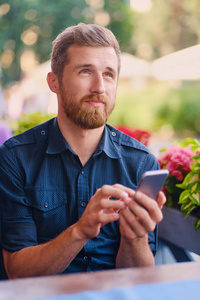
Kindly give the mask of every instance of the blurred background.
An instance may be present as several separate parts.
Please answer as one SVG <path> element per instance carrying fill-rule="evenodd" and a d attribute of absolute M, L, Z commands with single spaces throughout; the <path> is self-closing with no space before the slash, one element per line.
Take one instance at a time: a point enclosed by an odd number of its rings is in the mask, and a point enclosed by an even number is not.
<path fill-rule="evenodd" d="M 162 148 L 166 149 L 178 140 L 184 141 L 187 137 L 195 141 L 200 138 L 200 5 L 200 0 L 95 0 L 0 0 L 0 144 L 13 135 L 20 133 L 56 115 L 57 111 L 57 103 L 55 94 L 51 93 L 46 82 L 46 76 L 50 69 L 50 57 L 52 42 L 58 34 L 68 26 L 74 25 L 80 22 L 100 24 L 111 29 L 119 41 L 122 53 L 122 63 L 117 96 L 117 105 L 107 122 L 146 144 L 159 159 Z M 196 253 L 192 253 L 194 260 L 199 259 L 199 235 L 194 235 L 193 221 L 189 221 L 192 225 L 192 231 L 187 231 L 179 219 L 179 227 L 172 228 L 168 226 L 178 218 L 173 216 L 171 220 L 164 216 L 164 236 L 159 228 L 159 248 L 156 264 L 164 263 L 178 261 L 192 260 L 180 246 Z M 179 159 L 185 168 L 182 148 L 178 154 Z M 173 245 L 167 244 L 165 240 L 166 236 Z M 198 251 L 194 250 L 190 245 L 196 245 Z M 186 244 L 183 237 L 190 237 Z M 168 247 L 176 255 L 172 257 Z M 173 184 L 170 188 L 176 183 L 175 179 L 172 175 Z M 175 239 L 170 240 L 177 231 Z M 171 233 L 166 234 L 165 228 Z"/>
<path fill-rule="evenodd" d="M 170 0 L 166 1 L 154 0 L 58 0 L 0 0 L 0 120 L 2 127 L 8 124 L 12 134 L 17 134 L 55 115 L 57 110 L 56 96 L 50 92 L 46 83 L 46 76 L 50 68 L 49 60 L 52 42 L 56 36 L 66 27 L 80 22 L 93 23 L 105 26 L 113 31 L 120 43 L 122 54 L 122 64 L 117 97 L 117 104 L 109 120 L 110 125 L 121 125 L 136 129 L 146 130 L 152 133 L 152 147 L 154 151 L 175 139 L 182 139 L 186 137 L 198 138 L 200 134 L 200 87 L 199 83 L 200 73 L 200 0 Z"/>

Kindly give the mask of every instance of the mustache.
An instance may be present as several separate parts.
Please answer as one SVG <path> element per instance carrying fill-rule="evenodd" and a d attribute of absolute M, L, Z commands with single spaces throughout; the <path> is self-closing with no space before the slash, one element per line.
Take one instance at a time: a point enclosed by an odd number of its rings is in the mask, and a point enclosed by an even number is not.
<path fill-rule="evenodd" d="M 97 100 L 95 101 L 101 101 L 103 103 L 107 103 L 107 98 L 105 96 L 101 95 L 87 95 L 85 96 L 81 99 L 81 101 L 82 103 L 88 101 L 95 100 L 93 101 Z"/>

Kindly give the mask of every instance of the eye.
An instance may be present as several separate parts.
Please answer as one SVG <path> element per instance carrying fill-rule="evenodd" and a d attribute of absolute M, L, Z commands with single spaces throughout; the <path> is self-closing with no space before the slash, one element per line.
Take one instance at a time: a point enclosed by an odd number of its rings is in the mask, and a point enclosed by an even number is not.
<path fill-rule="evenodd" d="M 114 77 L 113 73 L 109 72 L 107 72 L 103 75 L 106 77 L 114 78 Z"/>
<path fill-rule="evenodd" d="M 88 69 L 83 69 L 78 73 L 83 74 L 89 74 L 90 72 L 90 70 Z"/>

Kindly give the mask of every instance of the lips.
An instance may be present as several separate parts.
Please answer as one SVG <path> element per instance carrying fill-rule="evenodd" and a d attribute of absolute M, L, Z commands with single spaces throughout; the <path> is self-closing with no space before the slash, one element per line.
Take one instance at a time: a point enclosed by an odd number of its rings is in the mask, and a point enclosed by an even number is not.
<path fill-rule="evenodd" d="M 104 96 L 100 95 L 88 95 L 82 98 L 83 103 L 84 102 L 93 102 L 105 104 L 106 102 L 106 98 Z"/>
<path fill-rule="evenodd" d="M 82 103 L 87 103 L 92 106 L 98 107 L 99 106 L 105 105 L 106 103 L 106 98 L 104 96 L 100 95 L 88 95 L 84 97 L 83 96 Z"/>
<path fill-rule="evenodd" d="M 105 104 L 103 101 L 95 100 L 89 100 L 85 101 L 85 102 L 93 106 L 97 106 L 95 107 L 100 106 L 101 106 Z"/>

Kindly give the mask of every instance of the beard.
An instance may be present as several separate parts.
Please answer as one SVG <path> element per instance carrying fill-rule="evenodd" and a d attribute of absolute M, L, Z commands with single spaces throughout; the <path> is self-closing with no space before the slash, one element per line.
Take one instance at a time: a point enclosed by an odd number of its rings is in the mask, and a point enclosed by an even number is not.
<path fill-rule="evenodd" d="M 63 86 L 60 89 L 61 100 L 62 102 L 62 106 L 66 116 L 71 122 L 84 129 L 93 129 L 98 128 L 104 125 L 107 121 L 113 109 L 114 109 L 115 103 L 109 104 L 109 102 L 107 98 L 101 95 L 87 95 L 82 98 L 80 102 L 77 102 L 74 96 L 71 94 L 65 92 Z M 92 100 L 96 100 L 100 101 L 105 104 L 99 107 L 89 106 L 88 104 L 87 108 L 84 104 L 84 103 Z"/>

